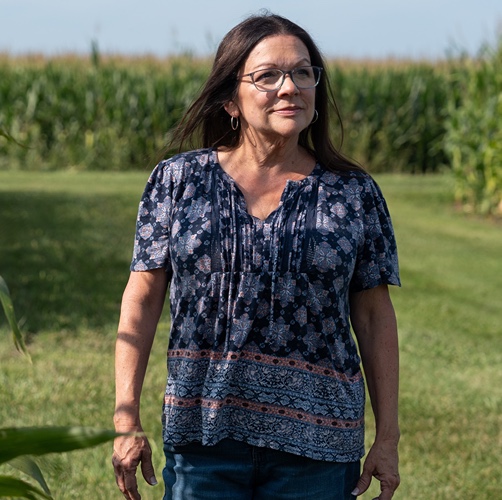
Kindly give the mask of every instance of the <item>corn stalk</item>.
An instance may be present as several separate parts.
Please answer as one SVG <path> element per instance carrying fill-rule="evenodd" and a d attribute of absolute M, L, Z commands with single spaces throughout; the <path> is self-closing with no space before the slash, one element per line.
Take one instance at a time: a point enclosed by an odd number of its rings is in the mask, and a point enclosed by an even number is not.
<path fill-rule="evenodd" d="M 455 198 L 465 211 L 486 215 L 502 215 L 502 50 L 502 37 L 497 50 L 487 50 L 475 61 L 470 63 L 467 71 L 452 74 L 452 86 L 459 95 L 457 102 L 451 101 L 449 107 L 449 116 L 446 124 L 445 149 L 449 155 L 455 179 Z"/>

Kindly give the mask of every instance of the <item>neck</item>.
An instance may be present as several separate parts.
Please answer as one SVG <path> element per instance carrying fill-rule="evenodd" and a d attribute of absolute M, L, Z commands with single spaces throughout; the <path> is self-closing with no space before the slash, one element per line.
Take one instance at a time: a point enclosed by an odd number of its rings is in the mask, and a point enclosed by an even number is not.
<path fill-rule="evenodd" d="M 243 141 L 236 149 L 224 151 L 222 157 L 227 161 L 225 162 L 232 170 L 236 168 L 245 170 L 249 173 L 254 173 L 265 176 L 281 174 L 286 172 L 295 173 L 303 173 L 307 170 L 312 167 L 313 161 L 311 157 L 303 147 L 299 146 L 296 141 L 281 141 L 280 143 L 266 144 L 253 144 L 249 141 Z"/>
<path fill-rule="evenodd" d="M 263 220 L 267 218 L 269 214 L 277 208 L 288 180 L 301 180 L 310 174 L 316 162 L 308 152 L 297 144 L 292 144 L 288 147 L 270 147 L 266 149 L 243 143 L 236 148 L 231 150 L 219 149 L 218 155 L 220 165 L 234 180 L 242 192 L 246 201 L 247 209 L 250 214 Z"/>

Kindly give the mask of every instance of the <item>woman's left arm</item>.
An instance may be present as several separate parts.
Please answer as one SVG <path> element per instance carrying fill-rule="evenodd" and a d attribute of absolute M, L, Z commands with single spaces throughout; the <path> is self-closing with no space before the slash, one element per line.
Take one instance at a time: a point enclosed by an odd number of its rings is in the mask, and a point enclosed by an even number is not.
<path fill-rule="evenodd" d="M 399 363 L 397 325 L 396 318 L 387 285 L 381 285 L 374 288 L 351 294 L 351 323 L 358 342 L 367 384 L 376 424 L 376 437 L 364 463 L 362 475 L 353 494 L 360 495 L 367 490 L 373 476 L 379 480 L 381 492 L 378 500 L 390 500 L 399 484 L 398 461 L 398 444 L 400 435 L 398 421 L 398 407 Z"/>

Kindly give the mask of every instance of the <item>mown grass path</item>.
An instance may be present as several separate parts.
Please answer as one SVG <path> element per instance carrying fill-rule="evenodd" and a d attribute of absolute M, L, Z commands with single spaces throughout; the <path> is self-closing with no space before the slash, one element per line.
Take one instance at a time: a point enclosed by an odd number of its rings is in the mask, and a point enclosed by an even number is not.
<path fill-rule="evenodd" d="M 398 240 L 403 288 L 391 290 L 399 321 L 401 352 L 401 462 L 402 484 L 395 498 L 405 500 L 497 499 L 502 489 L 499 461 L 502 447 L 502 312 L 502 223 L 467 217 L 454 211 L 449 177 L 377 176 L 391 210 Z M 85 425 L 110 428 L 113 405 L 113 345 L 120 298 L 128 273 L 137 204 L 149 172 L 134 173 L 34 173 L 0 172 L 0 273 L 9 284 L 18 314 L 23 320 L 25 331 L 33 333 L 29 349 L 34 361 L 32 367 L 12 348 L 4 323 L 0 323 L 0 426 L 23 425 Z M 110 446 L 47 458 L 43 466 L 55 496 L 60 499 L 118 498 L 110 462 Z M 155 446 L 154 453 L 159 479 L 162 465 L 159 416 L 165 375 L 165 351 L 169 324 L 165 316 L 155 342 L 143 398 L 143 423 Z M 145 485 L 142 489 L 143 499 L 161 498 L 160 487 L 152 489 Z M 372 435 L 371 413 L 368 413 L 368 443 Z M 375 488 L 362 498 L 368 500 L 376 496 Z"/>

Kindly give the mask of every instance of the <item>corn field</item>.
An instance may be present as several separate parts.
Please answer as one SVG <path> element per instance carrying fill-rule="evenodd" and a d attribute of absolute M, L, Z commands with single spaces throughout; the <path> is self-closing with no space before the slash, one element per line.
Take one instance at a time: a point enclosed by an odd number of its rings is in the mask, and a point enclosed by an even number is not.
<path fill-rule="evenodd" d="M 157 60 L 152 58 L 106 58 L 93 51 L 90 58 L 71 56 L 48 59 L 0 57 L 0 168 L 23 170 L 130 170 L 152 166 L 161 156 L 172 152 L 165 149 L 174 126 L 199 90 L 209 72 L 210 61 L 184 57 Z M 372 172 L 430 173 L 451 169 L 456 178 L 456 198 L 467 210 L 489 214 L 502 214 L 502 141 L 500 124 L 502 112 L 502 42 L 498 48 L 473 59 L 432 62 L 375 62 L 367 64 L 332 60 L 327 68 L 344 124 L 342 152 L 361 163 Z M 341 144 L 342 138 L 338 124 L 333 123 L 334 142 Z"/>
<path fill-rule="evenodd" d="M 451 75 L 451 86 L 454 98 L 449 101 L 446 124 L 445 149 L 449 155 L 455 179 L 455 198 L 465 211 L 472 213 L 502 215 L 502 38 L 497 51 L 488 51 L 476 61 L 465 61 L 465 66 L 469 69 L 462 71 L 453 71 Z"/>
<path fill-rule="evenodd" d="M 344 151 L 350 156 L 356 159 L 372 171 L 423 173 L 436 172 L 449 163 L 441 145 L 445 132 L 445 111 L 444 107 L 448 94 L 448 85 L 445 71 L 442 66 L 422 63 L 394 66 L 354 67 L 348 71 L 334 65 L 331 74 L 331 79 L 342 115 L 345 129 Z"/>
<path fill-rule="evenodd" d="M 14 140 L 0 140 L 0 168 L 31 170 L 50 170 L 66 168 L 97 170 L 124 170 L 142 167 L 155 159 L 167 141 L 168 134 L 200 87 L 208 71 L 208 66 L 187 58 L 182 60 L 174 59 L 163 65 L 153 60 L 112 60 L 102 63 L 75 58 L 64 58 L 57 60 L 27 61 L 5 60 L 0 62 L 0 128 Z"/>

